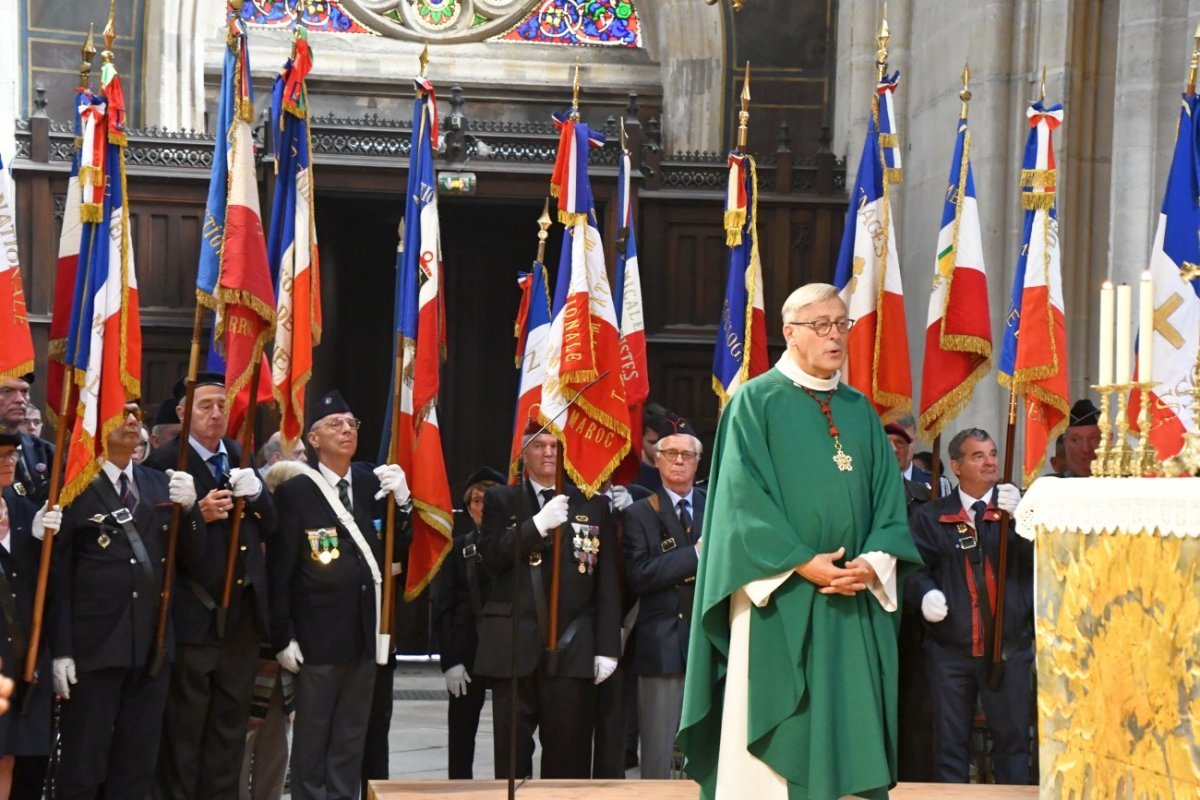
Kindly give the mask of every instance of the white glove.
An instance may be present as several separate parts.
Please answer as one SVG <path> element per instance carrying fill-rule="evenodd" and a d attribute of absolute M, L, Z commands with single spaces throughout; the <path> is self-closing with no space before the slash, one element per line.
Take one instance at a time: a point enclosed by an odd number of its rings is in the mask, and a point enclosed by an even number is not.
<path fill-rule="evenodd" d="M 35 515 L 32 524 L 32 534 L 34 538 L 40 541 L 44 539 L 46 528 L 56 531 L 61 530 L 62 516 L 61 506 L 55 505 L 52 510 L 48 510 L 48 503 L 45 503 Z"/>
<path fill-rule="evenodd" d="M 229 487 L 234 497 L 256 498 L 262 490 L 262 483 L 254 469 L 250 468 L 232 468 L 229 473 Z"/>
<path fill-rule="evenodd" d="M 627 487 L 623 486 L 613 485 L 610 491 L 613 508 L 618 511 L 623 511 L 633 504 L 633 499 Z"/>
<path fill-rule="evenodd" d="M 293 673 L 298 673 L 304 660 L 298 642 L 293 638 L 286 648 L 280 651 L 276 655 L 276 659 L 283 668 Z"/>
<path fill-rule="evenodd" d="M 374 470 L 374 474 L 380 479 L 380 489 L 375 496 L 377 500 L 383 498 L 386 494 L 392 493 L 398 505 L 404 505 L 410 498 L 410 492 L 404 471 L 399 465 L 390 464 L 378 466 Z"/>
<path fill-rule="evenodd" d="M 55 692 L 64 699 L 70 699 L 70 685 L 77 683 L 75 659 L 69 657 L 53 658 L 52 669 Z"/>
<path fill-rule="evenodd" d="M 545 537 L 554 529 L 565 523 L 568 518 L 568 496 L 559 494 L 550 499 L 531 519 L 541 536 Z"/>
<path fill-rule="evenodd" d="M 454 697 L 460 697 L 465 695 L 468 690 L 467 684 L 472 681 L 463 664 L 458 664 L 449 668 L 445 673 L 445 679 L 448 692 Z"/>
<path fill-rule="evenodd" d="M 931 623 L 937 623 L 945 619 L 948 614 L 948 608 L 946 598 L 943 592 L 935 589 L 927 592 L 922 599 L 921 604 L 921 611 L 925 619 Z"/>
<path fill-rule="evenodd" d="M 611 676 L 617 667 L 618 660 L 607 656 L 598 655 L 594 657 L 594 683 L 598 685 L 603 682 Z"/>
<path fill-rule="evenodd" d="M 1021 499 L 1021 493 L 1016 485 L 1009 483 L 1005 483 L 997 485 L 996 500 L 996 505 L 1007 514 L 1012 515 Z"/>
<path fill-rule="evenodd" d="M 197 496 L 193 477 L 186 471 L 169 470 L 165 473 L 169 476 L 169 498 L 171 502 L 179 504 L 185 511 L 190 511 L 196 502 Z"/>

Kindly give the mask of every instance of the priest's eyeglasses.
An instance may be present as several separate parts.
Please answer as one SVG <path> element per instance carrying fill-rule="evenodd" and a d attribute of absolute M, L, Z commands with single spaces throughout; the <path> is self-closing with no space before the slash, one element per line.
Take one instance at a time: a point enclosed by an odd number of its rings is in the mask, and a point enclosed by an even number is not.
<path fill-rule="evenodd" d="M 836 320 L 821 319 L 812 321 L 802 321 L 786 322 L 787 325 L 797 325 L 811 328 L 817 336 L 827 336 L 835 327 L 840 335 L 847 333 L 854 323 L 854 319 L 844 318 Z"/>

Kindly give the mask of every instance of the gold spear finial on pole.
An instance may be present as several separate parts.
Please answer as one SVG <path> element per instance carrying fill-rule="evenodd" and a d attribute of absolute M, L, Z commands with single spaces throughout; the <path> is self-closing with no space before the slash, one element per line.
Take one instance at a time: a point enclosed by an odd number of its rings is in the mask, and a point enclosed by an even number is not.
<path fill-rule="evenodd" d="M 110 0 L 110 5 L 106 25 L 103 31 L 103 35 L 105 43 L 105 49 L 101 52 L 101 57 L 104 63 L 112 63 L 114 56 L 112 49 L 116 37 L 114 25 L 115 13 L 115 0 Z"/>
<path fill-rule="evenodd" d="M 79 68 L 80 86 L 86 88 L 90 81 L 90 74 L 92 67 L 92 62 L 98 52 L 95 47 L 94 34 L 94 23 L 90 24 L 88 33 L 81 48 L 81 62 Z"/>
<path fill-rule="evenodd" d="M 1197 73 L 1200 66 L 1200 24 L 1198 24 L 1194 34 L 1194 48 L 1191 55 L 1186 89 L 1185 94 L 1190 98 L 1195 92 L 1195 88 L 1197 80 Z"/>
<path fill-rule="evenodd" d="M 749 106 L 751 98 L 750 91 L 750 65 L 748 60 L 745 64 L 742 92 L 740 96 L 741 106 L 739 113 L 739 118 L 737 148 L 740 151 L 744 151 L 747 145 L 749 113 Z"/>
<path fill-rule="evenodd" d="M 539 229 L 537 236 L 538 240 L 537 261 L 540 263 L 544 261 L 545 250 L 548 239 L 548 232 L 552 224 L 552 220 L 549 214 L 549 197 L 545 201 L 542 213 L 537 222 Z"/>
<path fill-rule="evenodd" d="M 969 88 L 970 73 L 969 68 L 969 64 L 964 64 L 962 75 L 962 89 L 960 90 L 959 97 L 962 103 L 960 113 L 960 120 L 966 120 L 968 112 L 968 104 L 972 98 L 972 94 Z"/>
<path fill-rule="evenodd" d="M 573 91 L 571 111 L 571 115 L 573 119 L 578 120 L 579 116 L 580 74 L 580 60 L 578 56 L 575 65 L 573 84 Z"/>
<path fill-rule="evenodd" d="M 419 77 L 425 77 L 427 66 L 430 61 L 428 46 L 426 42 L 419 56 Z"/>
<path fill-rule="evenodd" d="M 877 41 L 876 63 L 878 70 L 878 74 L 879 80 L 883 80 L 887 70 L 888 46 L 891 37 L 887 19 L 887 5 L 885 0 L 883 10 L 883 15 Z"/>

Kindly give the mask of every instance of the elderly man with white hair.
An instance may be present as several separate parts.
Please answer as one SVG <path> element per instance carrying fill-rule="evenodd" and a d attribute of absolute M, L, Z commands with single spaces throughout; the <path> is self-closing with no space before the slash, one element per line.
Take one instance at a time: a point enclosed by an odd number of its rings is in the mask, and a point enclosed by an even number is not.
<path fill-rule="evenodd" d="M 787 350 L 774 368 L 740 387 L 723 413 L 716 438 L 687 667 L 680 738 L 688 773 L 702 785 L 701 798 L 772 800 L 857 796 L 882 799 L 897 779 L 897 641 L 899 594 L 905 572 L 921 562 L 907 526 L 904 492 L 891 446 L 870 400 L 839 381 L 852 321 L 834 286 L 810 283 L 791 294 L 781 309 Z"/>

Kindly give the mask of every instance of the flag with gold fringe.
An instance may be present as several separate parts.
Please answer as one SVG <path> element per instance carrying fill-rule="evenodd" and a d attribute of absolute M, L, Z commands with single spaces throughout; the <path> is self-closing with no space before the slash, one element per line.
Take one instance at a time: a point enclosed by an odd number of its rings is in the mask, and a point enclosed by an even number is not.
<path fill-rule="evenodd" d="M 545 268 L 541 262 L 535 260 L 531 272 L 519 274 L 518 281 L 522 295 L 515 324 L 516 346 L 516 365 L 519 372 L 518 393 L 511 446 L 508 476 L 510 481 L 515 480 L 518 474 L 524 434 L 528 422 L 535 418 L 540 405 L 545 369 L 545 356 L 550 328 L 550 298 Z"/>
<path fill-rule="evenodd" d="M 927 317 L 919 421 L 922 435 L 932 441 L 969 403 L 976 385 L 990 370 L 992 348 L 988 291 L 975 187 L 970 162 L 970 135 L 965 112 L 959 121 L 938 242 L 934 276 Z"/>
<path fill-rule="evenodd" d="M 1045 106 L 1044 101 L 1036 101 L 1027 108 L 1029 130 L 1020 177 L 1024 213 L 1023 234 L 1005 327 L 999 366 L 999 382 L 1024 397 L 1023 483 L 1027 486 L 1036 478 L 1044 462 L 1049 444 L 1066 428 L 1069 411 L 1066 332 L 1056 207 L 1056 171 L 1052 135 L 1063 122 L 1062 105 Z"/>
<path fill-rule="evenodd" d="M 0 157 L 0 302 L 5 310 L 0 316 L 0 378 L 20 377 L 32 371 L 34 366 L 34 349 L 24 297 L 16 232 L 15 203 L 11 177 Z"/>

